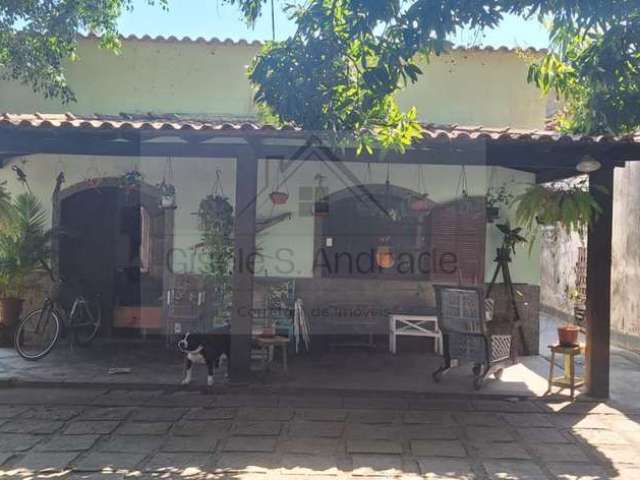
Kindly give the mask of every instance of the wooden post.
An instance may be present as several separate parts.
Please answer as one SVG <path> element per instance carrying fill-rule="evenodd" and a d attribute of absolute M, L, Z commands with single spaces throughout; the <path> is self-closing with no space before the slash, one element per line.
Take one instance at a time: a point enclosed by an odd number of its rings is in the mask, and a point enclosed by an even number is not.
<path fill-rule="evenodd" d="M 614 173 L 613 168 L 602 167 L 602 169 L 590 174 L 590 192 L 602 209 L 602 213 L 589 231 L 588 236 L 587 280 L 586 307 L 587 340 L 586 361 L 586 382 L 588 395 L 597 398 L 608 398 L 609 394 L 610 368 L 610 332 L 611 298 L 613 185 Z"/>
<path fill-rule="evenodd" d="M 234 259 L 231 328 L 231 345 L 230 366 L 232 378 L 240 378 L 248 376 L 250 369 L 252 316 L 255 255 L 257 176 L 258 159 L 251 148 L 241 150 L 236 160 L 236 198 L 234 234 Z"/>

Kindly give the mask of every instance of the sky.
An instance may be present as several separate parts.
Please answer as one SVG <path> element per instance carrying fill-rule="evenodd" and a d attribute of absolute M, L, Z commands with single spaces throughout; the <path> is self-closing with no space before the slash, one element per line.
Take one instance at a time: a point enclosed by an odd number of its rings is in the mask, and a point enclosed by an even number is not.
<path fill-rule="evenodd" d="M 134 11 L 125 13 L 120 20 L 120 29 L 122 34 L 177 36 L 203 37 L 207 38 L 211 37 L 254 40 L 269 40 L 272 36 L 270 15 L 266 15 L 258 21 L 254 28 L 248 27 L 242 19 L 238 8 L 224 4 L 222 0 L 169 0 L 169 11 L 164 11 L 157 6 L 149 6 L 146 0 L 134 0 Z M 528 21 L 515 17 L 508 17 L 497 29 L 486 32 L 479 38 L 470 32 L 463 32 L 454 39 L 454 43 L 464 45 L 475 44 L 495 46 L 543 48 L 547 46 L 547 33 L 544 27 L 536 21 Z M 294 31 L 295 25 L 287 19 L 278 7 L 282 0 L 275 0 L 276 8 L 276 22 L 275 35 L 277 40 L 284 39 Z"/>

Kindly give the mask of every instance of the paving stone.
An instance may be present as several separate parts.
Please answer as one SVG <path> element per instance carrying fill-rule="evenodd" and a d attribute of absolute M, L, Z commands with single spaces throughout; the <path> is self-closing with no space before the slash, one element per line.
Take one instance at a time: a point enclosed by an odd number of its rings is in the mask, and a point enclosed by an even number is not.
<path fill-rule="evenodd" d="M 344 450 L 344 443 L 339 440 L 328 438 L 323 438 L 311 437 L 309 438 L 299 437 L 281 440 L 280 447 L 283 452 L 303 454 L 317 454 L 322 455 L 333 454 Z"/>
<path fill-rule="evenodd" d="M 627 439 L 618 432 L 609 430 L 595 429 L 572 429 L 570 432 L 574 437 L 590 445 L 629 445 L 630 443 Z"/>
<path fill-rule="evenodd" d="M 99 471 L 107 469 L 116 471 L 125 470 L 133 470 L 139 465 L 146 455 L 138 453 L 124 453 L 102 452 L 91 452 L 86 456 L 80 457 L 72 462 L 74 470 L 81 471 Z"/>
<path fill-rule="evenodd" d="M 467 438 L 474 442 L 510 442 L 515 441 L 514 437 L 507 429 L 499 427 L 483 427 L 474 426 L 465 428 L 465 431 Z"/>
<path fill-rule="evenodd" d="M 361 453 L 374 454 L 378 453 L 383 454 L 402 454 L 402 443 L 388 440 L 352 439 L 354 440 L 347 440 L 347 452 L 352 454 L 357 453 Z"/>
<path fill-rule="evenodd" d="M 616 467 L 619 465 L 631 465 L 640 466 L 640 455 L 637 448 L 628 446 L 601 445 L 593 450 L 593 454 L 605 462 Z"/>
<path fill-rule="evenodd" d="M 95 398 L 92 403 L 95 405 L 110 407 L 117 406 L 138 406 L 149 405 L 152 398 L 161 395 L 161 391 L 128 390 L 127 390 L 112 390 L 105 394 Z"/>
<path fill-rule="evenodd" d="M 214 401 L 215 406 L 224 407 L 251 407 L 256 408 L 273 407 L 277 407 L 279 402 L 278 396 L 274 395 L 242 394 L 223 394 L 216 397 Z"/>
<path fill-rule="evenodd" d="M 360 455 L 353 455 L 353 475 L 360 476 L 379 476 L 377 475 L 392 476 L 401 475 L 408 472 L 417 470 L 417 466 L 407 468 L 401 456 L 395 455 Z"/>
<path fill-rule="evenodd" d="M 344 423 L 340 422 L 325 422 L 303 421 L 294 421 L 289 424 L 287 432 L 291 436 L 316 437 L 338 438 L 344 433 Z"/>
<path fill-rule="evenodd" d="M 615 473 L 610 477 L 614 480 L 636 480 L 640 478 L 640 468 L 636 467 L 631 467 L 621 466 L 614 469 Z M 593 480 L 600 480 L 599 478 Z M 610 478 L 608 477 L 602 477 L 605 478 Z"/>
<path fill-rule="evenodd" d="M 51 407 L 41 406 L 39 407 L 32 408 L 23 413 L 20 417 L 22 419 L 47 420 L 48 421 L 66 421 L 76 416 L 81 412 L 82 408 L 78 407 L 61 407 L 63 406 Z"/>
<path fill-rule="evenodd" d="M 29 409 L 26 407 L 6 405 L 0 405 L 0 418 L 13 418 L 27 411 Z"/>
<path fill-rule="evenodd" d="M 265 421 L 289 421 L 293 416 L 293 409 L 289 408 L 251 408 L 243 407 L 238 410 L 237 414 L 237 418 L 242 420 Z"/>
<path fill-rule="evenodd" d="M 589 461 L 584 452 L 577 445 L 561 444 L 554 445 L 542 444 L 533 444 L 529 447 L 545 462 L 585 462 Z"/>
<path fill-rule="evenodd" d="M 439 458 L 420 458 L 417 460 L 420 471 L 424 478 L 431 480 L 474 480 L 476 477 L 473 471 L 471 463 L 467 460 L 461 459 Z"/>
<path fill-rule="evenodd" d="M 517 427 L 554 427 L 550 420 L 550 415 L 530 413 L 523 413 L 507 414 L 501 415 L 508 424 Z"/>
<path fill-rule="evenodd" d="M 447 412 L 433 411 L 409 411 L 403 414 L 403 420 L 405 424 L 427 424 L 445 426 L 457 425 L 451 413 Z"/>
<path fill-rule="evenodd" d="M 488 444 L 475 444 L 474 447 L 479 457 L 495 459 L 503 459 L 526 460 L 531 459 L 531 457 L 527 451 L 519 445 L 515 443 L 492 443 Z"/>
<path fill-rule="evenodd" d="M 395 430 L 398 438 L 410 440 L 454 440 L 460 438 L 459 432 L 460 428 L 458 427 L 448 427 L 425 425 L 404 425 L 393 429 Z"/>
<path fill-rule="evenodd" d="M 460 412 L 471 411 L 473 408 L 470 401 L 466 400 L 446 399 L 414 399 L 409 401 L 409 409 L 414 410 L 436 410 L 440 411 L 444 410 Z"/>
<path fill-rule="evenodd" d="M 28 450 L 38 443 L 39 441 L 44 440 L 42 436 L 27 434 L 0 434 L 0 452 L 19 452 Z"/>
<path fill-rule="evenodd" d="M 269 453 L 222 453 L 218 458 L 216 464 L 216 470 L 220 471 L 237 472 L 257 472 L 266 473 L 267 471 L 279 468 L 281 464 L 281 456 Z"/>
<path fill-rule="evenodd" d="M 282 461 L 281 473 L 286 474 L 315 475 L 337 475 L 340 471 L 337 465 L 337 461 L 335 457 L 328 455 L 310 455 L 290 454 L 284 454 Z"/>
<path fill-rule="evenodd" d="M 486 400 L 473 399 L 472 404 L 475 410 L 481 411 L 502 413 L 506 412 L 531 413 L 539 412 L 539 409 L 535 406 L 533 402 L 527 401 L 516 401 Z"/>
<path fill-rule="evenodd" d="M 589 429 L 610 429 L 619 430 L 619 428 L 612 427 L 611 422 L 607 415 L 588 415 L 584 416 L 563 414 L 556 414 L 554 415 L 549 415 L 547 418 L 555 425 L 562 428 Z"/>
<path fill-rule="evenodd" d="M 9 461 L 15 454 L 11 452 L 0 452 L 0 465 L 3 465 Z"/>
<path fill-rule="evenodd" d="M 357 397 L 344 397 L 343 402 L 344 408 L 351 409 L 383 409 L 404 410 L 408 408 L 408 400 L 400 398 L 378 398 L 370 396 L 361 396 Z"/>
<path fill-rule="evenodd" d="M 629 418 L 621 416 L 614 416 L 610 415 L 605 417 L 602 417 L 609 427 L 611 429 L 618 432 L 623 432 L 626 434 L 631 434 L 640 435 L 640 418 L 636 416 Z M 576 428 L 581 428 L 579 424 L 573 427 Z"/>
<path fill-rule="evenodd" d="M 173 407 L 177 406 L 184 407 L 203 407 L 210 406 L 214 403 L 216 399 L 213 395 L 193 392 L 173 392 L 175 393 L 156 395 L 151 397 L 148 401 L 147 405 L 156 406 L 164 406 Z"/>
<path fill-rule="evenodd" d="M 181 421 L 174 424 L 171 430 L 171 434 L 178 436 L 205 436 L 216 435 L 221 436 L 225 434 L 230 430 L 231 422 L 227 421 Z"/>
<path fill-rule="evenodd" d="M 581 463 L 549 463 L 545 465 L 557 480 L 604 480 L 613 477 L 607 473 L 605 469 L 598 465 Z M 640 477 L 633 477 L 637 479 Z"/>
<path fill-rule="evenodd" d="M 133 453 L 150 453 L 156 450 L 158 450 L 165 440 L 163 437 L 157 436 L 112 436 L 105 441 L 97 446 L 97 450 L 104 452 Z"/>
<path fill-rule="evenodd" d="M 349 412 L 347 419 L 348 422 L 371 424 L 379 424 L 392 423 L 397 421 L 401 418 L 398 412 L 391 410 L 354 410 Z"/>
<path fill-rule="evenodd" d="M 452 415 L 460 425 L 467 426 L 502 426 L 506 423 L 497 415 L 489 413 L 471 412 L 456 412 Z"/>
<path fill-rule="evenodd" d="M 100 437 L 99 435 L 57 435 L 48 439 L 45 443 L 38 445 L 37 450 L 40 451 L 61 452 L 84 451 L 90 449 Z"/>
<path fill-rule="evenodd" d="M 522 480 L 547 480 L 547 477 L 541 469 L 535 463 L 526 461 L 484 461 L 483 465 L 491 480 L 503 480 L 507 479 Z"/>
<path fill-rule="evenodd" d="M 325 396 L 321 395 L 306 395 L 302 396 L 280 396 L 278 405 L 281 407 L 306 408 L 343 408 L 343 400 L 340 396 L 332 395 Z"/>
<path fill-rule="evenodd" d="M 131 407 L 94 407 L 88 409 L 81 413 L 77 420 L 121 420 L 128 417 L 134 409 Z"/>
<path fill-rule="evenodd" d="M 177 421 L 185 415 L 188 410 L 187 408 L 149 407 L 142 407 L 135 410 L 129 420 L 138 421 L 146 421 L 161 422 L 165 421 L 169 422 L 173 422 Z"/>
<path fill-rule="evenodd" d="M 103 420 L 99 421 L 75 421 L 68 424 L 64 431 L 64 434 L 76 434 L 80 435 L 91 434 L 108 434 L 115 430 L 120 422 L 113 420 Z"/>
<path fill-rule="evenodd" d="M 195 453 L 158 453 L 154 455 L 145 463 L 144 470 L 148 471 L 159 472 L 166 474 L 175 474 L 183 476 L 187 476 L 196 475 L 201 472 L 205 472 L 211 469 L 215 463 L 213 456 L 211 454 Z"/>
<path fill-rule="evenodd" d="M 167 438 L 161 449 L 163 452 L 214 452 L 219 441 L 219 438 L 213 437 L 187 437 L 183 436 L 179 437 L 172 436 Z"/>
<path fill-rule="evenodd" d="M 452 457 L 456 457 L 461 458 L 466 457 L 467 453 L 462 443 L 459 441 L 429 440 L 415 440 L 410 442 L 412 453 L 416 456 Z"/>
<path fill-rule="evenodd" d="M 51 434 L 60 429 L 65 423 L 61 421 L 33 420 L 27 420 L 17 419 L 15 420 L 11 420 L 0 426 L 0 433 L 50 434 Z"/>
<path fill-rule="evenodd" d="M 119 426 L 115 433 L 121 435 L 162 435 L 168 432 L 173 423 L 169 422 L 126 422 Z"/>
<path fill-rule="evenodd" d="M 265 421 L 266 422 L 250 421 L 242 421 L 236 423 L 232 426 L 231 431 L 234 435 L 261 436 L 267 436 L 271 435 L 275 436 L 279 435 L 282 429 L 282 425 L 281 422 Z"/>
<path fill-rule="evenodd" d="M 398 434 L 398 428 L 396 425 L 388 424 L 382 424 L 378 425 L 370 424 L 347 423 L 345 427 L 345 438 L 350 439 L 360 439 L 364 438 L 369 439 L 391 440 L 397 438 Z"/>
<path fill-rule="evenodd" d="M 517 430 L 518 434 L 522 440 L 528 443 L 557 444 L 568 443 L 572 443 L 573 441 L 570 436 L 556 429 L 548 428 L 518 428 Z"/>
<path fill-rule="evenodd" d="M 232 408 L 194 408 L 189 410 L 184 417 L 185 420 L 218 420 L 233 419 L 236 414 L 236 410 Z"/>
<path fill-rule="evenodd" d="M 312 421 L 342 421 L 346 420 L 348 413 L 346 410 L 340 409 L 327 409 L 324 408 L 320 409 L 304 409 L 296 410 L 295 413 L 296 418 Z"/>
<path fill-rule="evenodd" d="M 103 395 L 107 391 L 104 389 L 78 389 L 66 387 L 58 388 L 30 388 L 5 388 L 0 399 L 0 403 L 4 404 L 23 405 L 45 405 L 49 406 L 56 405 L 79 405 L 91 403 L 93 399 Z"/>
<path fill-rule="evenodd" d="M 19 460 L 13 462 L 13 467 L 24 469 L 35 472 L 42 471 L 58 471 L 65 470 L 70 463 L 78 456 L 78 452 L 60 452 L 56 453 L 34 452 L 30 452 Z"/>
<path fill-rule="evenodd" d="M 223 448 L 223 451 L 228 452 L 273 452 L 275 449 L 277 439 L 273 437 L 264 437 L 252 436 L 250 437 L 232 437 L 228 438 Z"/>

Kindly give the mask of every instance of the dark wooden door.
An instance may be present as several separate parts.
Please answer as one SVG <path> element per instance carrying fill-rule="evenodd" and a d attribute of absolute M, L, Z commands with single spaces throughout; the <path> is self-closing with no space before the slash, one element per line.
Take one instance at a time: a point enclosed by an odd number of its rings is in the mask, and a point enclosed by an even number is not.
<path fill-rule="evenodd" d="M 102 188 L 85 190 L 74 194 L 61 201 L 60 223 L 62 234 L 60 241 L 60 272 L 63 277 L 73 283 L 79 283 L 85 294 L 90 295 L 101 294 L 103 313 L 103 328 L 110 332 L 113 309 L 115 262 L 115 235 L 118 223 L 118 190 Z"/>

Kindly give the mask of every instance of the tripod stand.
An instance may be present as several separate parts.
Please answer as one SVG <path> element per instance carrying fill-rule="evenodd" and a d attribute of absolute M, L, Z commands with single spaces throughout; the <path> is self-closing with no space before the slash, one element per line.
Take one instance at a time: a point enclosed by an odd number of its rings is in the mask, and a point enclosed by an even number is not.
<path fill-rule="evenodd" d="M 509 265 L 511 261 L 510 251 L 508 247 L 497 248 L 496 268 L 486 293 L 488 299 L 494 287 L 499 274 L 502 274 L 503 283 L 508 299 L 513 311 L 513 319 L 511 323 L 517 328 L 520 346 L 522 354 L 528 355 L 528 348 L 525 339 L 524 331 L 522 326 L 520 313 L 517 305 L 515 289 L 510 274 Z M 516 355 L 512 354 L 515 361 Z"/>

